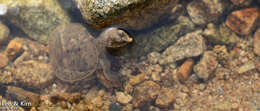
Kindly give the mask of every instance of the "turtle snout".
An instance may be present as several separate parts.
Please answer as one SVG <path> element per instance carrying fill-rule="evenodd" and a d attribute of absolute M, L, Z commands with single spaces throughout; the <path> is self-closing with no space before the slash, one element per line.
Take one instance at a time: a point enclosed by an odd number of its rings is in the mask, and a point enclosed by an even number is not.
<path fill-rule="evenodd" d="M 129 35 L 125 32 L 122 30 L 121 29 L 118 33 L 118 36 L 120 37 L 116 37 L 121 39 L 117 42 L 122 42 L 129 43 L 133 42 L 133 38 L 129 37 L 131 36 Z"/>
<path fill-rule="evenodd" d="M 122 42 L 123 41 L 127 43 L 129 43 L 133 42 L 133 38 L 132 38 L 128 36 L 123 36 L 122 38 Z"/>

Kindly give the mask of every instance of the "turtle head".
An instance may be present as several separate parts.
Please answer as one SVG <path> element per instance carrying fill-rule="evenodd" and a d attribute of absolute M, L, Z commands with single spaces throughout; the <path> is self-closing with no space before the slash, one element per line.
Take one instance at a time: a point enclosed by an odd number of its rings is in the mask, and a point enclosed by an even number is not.
<path fill-rule="evenodd" d="M 105 34 L 107 37 L 107 46 L 105 47 L 109 48 L 114 49 L 122 48 L 129 44 L 133 42 L 133 38 L 124 30 L 119 28 L 111 27 L 113 28 L 108 28 L 105 32 L 107 33 Z"/>

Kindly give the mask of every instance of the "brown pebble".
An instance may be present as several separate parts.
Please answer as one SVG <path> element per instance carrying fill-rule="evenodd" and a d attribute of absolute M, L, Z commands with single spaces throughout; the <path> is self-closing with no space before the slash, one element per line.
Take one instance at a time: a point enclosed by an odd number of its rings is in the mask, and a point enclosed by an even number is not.
<path fill-rule="evenodd" d="M 235 11 L 234 11 L 229 15 L 228 16 L 226 22 L 226 24 L 230 29 L 239 34 L 244 35 L 250 34 L 253 29 L 253 27 L 254 29 L 256 24 L 258 17 L 259 19 L 259 10 L 256 8 L 246 8 L 244 9 L 239 10 Z"/>
<path fill-rule="evenodd" d="M 2 53 L 0 53 L 0 68 L 1 68 L 5 67 L 8 63 L 8 57 Z"/>
<path fill-rule="evenodd" d="M 145 76 L 145 75 L 146 74 L 142 73 L 140 74 L 139 74 L 135 76 L 131 77 L 129 81 L 130 85 L 134 85 L 138 84 L 142 82 L 146 79 Z"/>
<path fill-rule="evenodd" d="M 193 64 L 194 66 L 194 61 L 190 58 L 188 59 L 182 64 L 177 73 L 177 76 L 180 82 L 183 83 L 187 80 L 192 70 Z"/>
<path fill-rule="evenodd" d="M 68 108 L 67 103 L 65 101 L 61 101 L 60 104 L 61 108 L 65 109 Z"/>
<path fill-rule="evenodd" d="M 170 104 L 176 99 L 177 91 L 178 90 L 175 90 L 167 88 L 161 88 L 160 92 L 156 100 L 155 99 L 155 104 L 159 106 L 160 107 L 165 107 L 163 108 L 169 107 Z"/>
<path fill-rule="evenodd" d="M 50 99 L 52 103 L 56 104 L 58 102 L 63 101 L 67 101 L 71 103 L 78 103 L 81 98 L 80 93 L 56 93 L 52 95 Z"/>
<path fill-rule="evenodd" d="M 9 60 L 13 60 L 18 56 L 20 55 L 18 54 L 21 54 L 23 50 L 21 41 L 18 40 L 20 39 L 14 39 L 10 41 L 5 51 L 5 53 L 7 56 Z"/>

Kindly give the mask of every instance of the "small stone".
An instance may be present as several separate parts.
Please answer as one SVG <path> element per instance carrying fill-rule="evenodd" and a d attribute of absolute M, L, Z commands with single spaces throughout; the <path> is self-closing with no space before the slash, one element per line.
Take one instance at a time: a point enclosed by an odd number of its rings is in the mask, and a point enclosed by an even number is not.
<path fill-rule="evenodd" d="M 132 104 L 128 104 L 122 108 L 121 111 L 133 111 L 133 105 Z"/>
<path fill-rule="evenodd" d="M 31 107 L 37 107 L 40 103 L 40 95 L 29 91 L 24 90 L 24 89 L 12 86 L 8 86 L 7 88 L 6 95 L 9 99 L 19 100 L 17 101 L 22 102 L 30 104 L 29 106 L 28 104 L 28 106 L 24 104 L 25 109 L 26 108 Z"/>
<path fill-rule="evenodd" d="M 127 104 L 132 100 L 132 96 L 127 94 L 125 94 L 122 92 L 116 92 L 116 95 L 117 101 L 123 104 Z"/>
<path fill-rule="evenodd" d="M 0 54 L 0 68 L 2 68 L 6 66 L 7 64 L 8 66 L 8 61 L 9 63 L 8 58 L 5 54 L 1 53 Z"/>
<path fill-rule="evenodd" d="M 150 105 L 149 107 L 149 111 L 160 111 L 160 108 Z"/>
<path fill-rule="evenodd" d="M 153 80 L 156 81 L 160 81 L 161 80 L 160 75 L 158 72 L 153 72 L 152 75 L 151 75 Z"/>
<path fill-rule="evenodd" d="M 255 32 L 254 37 L 254 52 L 256 55 L 260 56 L 260 28 Z"/>
<path fill-rule="evenodd" d="M 20 55 L 23 51 L 22 44 L 20 40 L 16 38 L 12 40 L 11 40 L 8 45 L 5 51 L 5 53 L 10 61 L 14 60 L 14 59 Z"/>
<path fill-rule="evenodd" d="M 160 53 L 156 52 L 152 52 L 148 54 L 147 58 L 149 63 L 154 64 L 156 64 L 157 63 L 160 56 Z"/>
<path fill-rule="evenodd" d="M 250 61 L 246 63 L 237 69 L 237 72 L 240 74 L 244 73 L 253 69 L 255 69 L 255 65 L 254 62 Z"/>
<path fill-rule="evenodd" d="M 181 83 L 184 83 L 188 78 L 192 70 L 193 64 L 194 66 L 194 61 L 190 58 L 186 60 L 181 66 L 178 70 L 177 75 L 178 78 Z"/>
<path fill-rule="evenodd" d="M 240 106 L 236 103 L 233 103 L 232 105 L 232 109 L 236 109 Z"/>
<path fill-rule="evenodd" d="M 198 64 L 195 65 L 193 71 L 194 69 L 194 71 L 197 75 L 197 76 L 205 81 L 209 79 L 209 78 L 213 76 L 215 70 L 218 64 L 217 59 L 216 61 L 215 54 L 213 52 L 209 51 L 208 51 L 204 53 L 202 58 L 201 59 Z"/>
<path fill-rule="evenodd" d="M 251 0 L 231 0 L 232 4 L 238 6 L 247 6 L 253 1 Z"/>
<path fill-rule="evenodd" d="M 133 90 L 133 86 L 131 84 L 127 83 L 124 88 L 124 93 L 130 94 L 130 92 L 131 94 Z"/>
<path fill-rule="evenodd" d="M 64 109 L 68 108 L 67 103 L 65 101 L 61 101 L 59 105 L 60 105 L 62 109 Z"/>
<path fill-rule="evenodd" d="M 58 102 L 66 101 L 67 102 L 74 103 L 78 102 L 81 98 L 81 97 L 80 93 L 70 93 L 59 92 L 52 94 L 50 98 L 51 102 L 55 104 Z"/>
<path fill-rule="evenodd" d="M 215 45 L 213 51 L 216 55 L 217 61 L 225 67 L 229 67 L 230 61 L 230 55 L 228 51 L 227 52 L 227 48 L 226 45 Z"/>
<path fill-rule="evenodd" d="M 139 74 L 130 78 L 129 82 L 131 85 L 135 85 L 140 83 L 144 81 L 146 78 L 145 79 L 145 75 L 146 74 L 143 73 Z"/>
<path fill-rule="evenodd" d="M 53 72 L 52 74 L 52 69 L 51 65 L 45 63 L 32 60 L 28 60 L 30 61 L 23 61 L 23 62 L 18 64 L 15 69 L 13 73 L 13 77 L 17 84 L 24 86 L 26 86 L 32 88 L 37 88 L 41 89 L 43 87 L 47 85 L 51 82 L 54 77 Z"/>
<path fill-rule="evenodd" d="M 176 97 L 177 91 L 175 91 L 172 89 L 166 88 L 162 88 L 155 102 L 157 106 L 158 105 L 160 107 L 167 107 L 174 101 Z"/>
<path fill-rule="evenodd" d="M 6 26 L 1 22 L 0 23 L 0 45 L 4 44 L 8 44 L 6 42 L 8 41 L 10 32 L 9 28 Z"/>
<path fill-rule="evenodd" d="M 163 69 L 162 68 L 159 64 L 155 64 L 157 65 L 153 65 L 155 66 L 153 67 L 155 72 L 162 72 Z"/>
<path fill-rule="evenodd" d="M 222 14 L 225 10 L 225 5 L 224 1 L 218 0 L 195 0 L 191 2 L 187 5 L 187 11 L 192 20 L 195 24 L 201 25 L 205 25 L 210 22 L 216 22 L 220 19 L 218 19 Z"/>
<path fill-rule="evenodd" d="M 235 11 L 234 11 L 229 15 L 228 16 L 226 20 L 226 25 L 232 30 L 237 33 L 242 35 L 246 35 L 250 34 L 255 27 L 256 25 L 257 19 L 258 19 L 260 14 L 258 9 L 256 8 L 246 8 L 244 9 L 239 10 Z"/>
<path fill-rule="evenodd" d="M 96 105 L 96 107 L 101 107 L 104 103 L 104 99 L 103 101 L 102 97 L 99 96 L 94 98 L 91 100 L 91 103 Z"/>
<path fill-rule="evenodd" d="M 155 100 L 158 95 L 160 91 L 160 85 L 159 85 L 152 81 L 146 81 L 144 82 L 139 85 L 135 87 L 133 94 L 134 98 L 133 96 L 133 105 L 134 107 L 138 107 L 146 105 L 146 104 L 150 104 L 151 101 Z"/>
<path fill-rule="evenodd" d="M 205 50 L 206 49 L 206 45 L 204 39 L 201 35 L 202 30 L 197 30 L 197 31 L 189 33 L 179 39 L 176 43 L 169 47 L 162 53 L 161 58 L 159 61 L 160 64 L 166 64 L 173 63 L 179 60 L 181 60 L 185 58 L 194 57 L 201 55 Z"/>
<path fill-rule="evenodd" d="M 205 91 L 206 86 L 203 84 L 199 84 L 199 90 L 203 91 L 204 89 Z"/>

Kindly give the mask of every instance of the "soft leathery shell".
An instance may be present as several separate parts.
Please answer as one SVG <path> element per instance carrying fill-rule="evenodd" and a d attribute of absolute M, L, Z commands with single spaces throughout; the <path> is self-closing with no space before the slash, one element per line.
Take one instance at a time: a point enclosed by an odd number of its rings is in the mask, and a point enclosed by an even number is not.
<path fill-rule="evenodd" d="M 62 25 L 56 28 L 50 36 L 49 43 L 49 51 L 51 63 L 55 71 L 55 75 L 60 79 L 64 81 L 73 82 L 75 81 L 84 79 L 90 76 L 96 71 L 98 63 L 98 55 L 97 49 L 93 41 L 94 38 L 89 34 L 85 27 L 77 23 L 74 23 L 66 25 Z"/>

